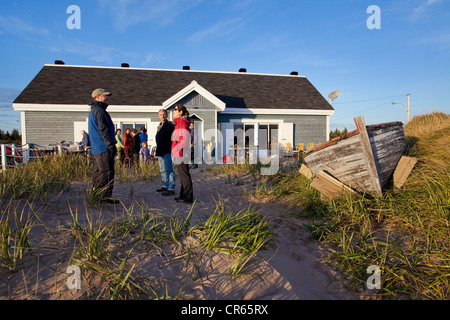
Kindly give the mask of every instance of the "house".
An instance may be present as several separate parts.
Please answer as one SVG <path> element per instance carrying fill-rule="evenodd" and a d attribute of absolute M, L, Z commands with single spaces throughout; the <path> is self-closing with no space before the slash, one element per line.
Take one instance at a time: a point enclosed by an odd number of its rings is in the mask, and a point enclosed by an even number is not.
<path fill-rule="evenodd" d="M 119 67 L 103 67 L 66 65 L 60 61 L 55 61 L 55 65 L 45 65 L 30 83 L 13 102 L 13 108 L 21 112 L 21 124 L 23 143 L 32 143 L 46 145 L 60 141 L 81 141 L 81 130 L 87 130 L 87 122 L 92 91 L 96 88 L 104 88 L 113 93 L 110 98 L 108 110 L 117 128 L 124 129 L 128 127 L 136 128 L 147 127 L 150 145 L 155 145 L 155 133 L 159 124 L 158 113 L 160 109 L 172 110 L 175 104 L 180 103 L 186 106 L 195 125 L 196 131 L 205 148 L 215 149 L 217 158 L 230 153 L 234 144 L 245 143 L 246 147 L 257 146 L 262 154 L 276 141 L 280 145 L 289 143 L 293 146 L 297 143 L 322 143 L 328 140 L 329 126 L 329 118 L 334 112 L 333 108 L 307 79 L 294 72 L 289 75 L 275 75 L 247 73 L 245 69 L 233 72 L 192 71 L 187 65 L 180 70 L 169 70 L 130 68 L 127 63 Z"/>

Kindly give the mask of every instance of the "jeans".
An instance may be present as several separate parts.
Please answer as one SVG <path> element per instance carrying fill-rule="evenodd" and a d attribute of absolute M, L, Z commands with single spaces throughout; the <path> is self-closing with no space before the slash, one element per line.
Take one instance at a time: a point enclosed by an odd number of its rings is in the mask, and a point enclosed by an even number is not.
<path fill-rule="evenodd" d="M 175 191 L 175 174 L 173 170 L 172 158 L 171 153 L 168 153 L 163 156 L 158 156 L 158 162 L 161 173 L 163 186 L 164 187 L 171 191 Z"/>
<path fill-rule="evenodd" d="M 93 178 L 93 190 L 100 190 L 104 191 L 104 197 L 111 197 L 113 189 L 114 183 L 114 158 L 110 156 L 108 151 L 104 153 L 96 154 L 91 154 L 93 167 L 92 180 Z"/>

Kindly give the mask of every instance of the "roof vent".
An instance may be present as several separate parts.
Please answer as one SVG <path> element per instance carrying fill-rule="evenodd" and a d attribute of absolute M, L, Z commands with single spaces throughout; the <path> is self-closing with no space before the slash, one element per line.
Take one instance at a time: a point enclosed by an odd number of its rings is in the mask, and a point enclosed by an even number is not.
<path fill-rule="evenodd" d="M 241 68 L 240 67 L 239 72 L 244 73 L 248 72 L 247 71 L 245 68 Z"/>
<path fill-rule="evenodd" d="M 127 63 L 123 63 L 122 62 L 121 67 L 125 68 L 129 68 L 129 64 Z"/>
<path fill-rule="evenodd" d="M 292 75 L 298 76 L 298 72 L 297 71 L 293 71 L 289 74 Z"/>
<path fill-rule="evenodd" d="M 190 70 L 190 66 L 183 66 L 182 70 Z"/>
<path fill-rule="evenodd" d="M 65 65 L 65 63 L 61 60 L 55 60 L 55 65 Z"/>

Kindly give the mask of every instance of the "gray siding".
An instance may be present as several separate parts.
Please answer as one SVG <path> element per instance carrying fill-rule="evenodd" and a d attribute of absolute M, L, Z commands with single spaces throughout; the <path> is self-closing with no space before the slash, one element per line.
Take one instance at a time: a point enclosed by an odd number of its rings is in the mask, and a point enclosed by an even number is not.
<path fill-rule="evenodd" d="M 46 145 L 63 140 L 69 142 L 74 140 L 74 122 L 79 121 L 86 121 L 89 112 L 63 112 L 25 111 L 25 118 L 27 142 L 42 145 Z M 306 144 L 310 142 L 316 143 L 324 143 L 327 139 L 328 133 L 326 127 L 326 116 L 300 115 L 222 115 L 218 112 L 217 117 L 217 122 L 228 122 L 232 119 L 255 119 L 263 121 L 269 119 L 280 119 L 290 123 L 294 123 L 294 144 L 302 142 Z M 195 115 L 203 120 L 203 130 L 216 129 L 216 110 L 207 106 L 198 106 L 191 104 L 186 106 L 191 115 Z M 150 121 L 159 123 L 158 113 L 133 113 L 113 112 L 110 113 L 113 120 L 130 118 L 131 119 L 140 119 L 144 122 Z"/>
<path fill-rule="evenodd" d="M 176 103 L 184 105 L 189 112 L 190 116 L 196 115 L 199 118 L 203 120 L 203 128 L 204 132 L 211 129 L 217 129 L 216 124 L 216 117 L 217 111 L 221 110 L 211 102 L 196 92 L 193 92 L 188 95 Z M 173 106 L 167 109 L 172 111 Z"/>
<path fill-rule="evenodd" d="M 67 112 L 33 111 L 26 111 L 25 115 L 26 131 L 27 143 L 33 143 L 41 145 L 46 145 L 55 143 L 63 140 L 67 142 L 73 141 L 74 137 L 74 121 L 86 121 L 89 112 Z"/>
<path fill-rule="evenodd" d="M 63 140 L 67 142 L 74 142 L 74 122 L 85 122 L 89 114 L 88 112 L 38 111 L 26 111 L 25 116 L 27 143 L 33 143 L 41 145 L 46 145 L 55 143 Z M 159 122 L 158 113 L 136 113 L 132 112 L 128 113 L 118 112 L 110 112 L 113 122 L 117 119 L 124 119 L 128 118 L 133 119 L 142 119 L 142 122 L 146 122 L 150 120 L 153 122 Z"/>
<path fill-rule="evenodd" d="M 204 97 L 200 95 L 196 92 L 192 92 L 189 94 L 178 102 L 176 102 L 183 105 L 189 110 L 190 108 L 193 112 L 196 109 L 203 109 L 214 110 L 219 111 L 220 109 L 211 102 Z"/>
<path fill-rule="evenodd" d="M 269 115 L 244 115 L 230 114 L 224 115 L 218 114 L 218 122 L 228 122 L 232 119 L 254 119 L 262 121 L 271 119 L 276 120 L 283 120 L 287 123 L 294 123 L 294 144 L 301 143 L 305 143 L 305 148 L 307 143 L 313 142 L 314 144 L 327 142 L 328 135 L 326 123 L 326 116 L 302 115 L 281 115 L 277 114 Z"/>

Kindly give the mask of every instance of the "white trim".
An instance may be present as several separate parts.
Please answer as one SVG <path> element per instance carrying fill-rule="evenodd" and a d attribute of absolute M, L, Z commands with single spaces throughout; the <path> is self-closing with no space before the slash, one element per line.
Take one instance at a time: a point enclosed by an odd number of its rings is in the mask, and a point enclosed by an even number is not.
<path fill-rule="evenodd" d="M 284 119 L 230 119 L 229 122 L 232 123 L 254 124 L 256 123 L 261 124 L 276 124 L 278 125 L 284 123 Z"/>
<path fill-rule="evenodd" d="M 214 96 L 212 97 L 221 104 L 219 105 L 209 99 L 207 95 L 211 95 L 207 90 L 198 85 L 191 88 L 191 85 L 190 85 L 178 93 L 164 102 L 162 106 L 144 106 L 122 105 L 109 105 L 107 110 L 110 112 L 157 112 L 162 108 L 168 108 L 173 100 L 174 103 L 194 90 L 218 106 L 222 110 L 220 114 L 239 114 L 243 115 L 264 114 L 299 115 L 321 115 L 330 116 L 334 114 L 334 110 L 295 109 L 259 109 L 255 108 L 251 109 L 239 108 L 225 108 L 225 104 Z M 89 105 L 61 104 L 21 104 L 15 103 L 12 108 L 17 111 L 65 111 L 74 112 L 78 111 L 87 112 L 91 111 Z M 185 89 L 193 89 L 184 95 L 183 94 Z M 203 89 L 203 93 L 199 92 Z M 176 97 L 180 97 L 177 101 Z"/>
<path fill-rule="evenodd" d="M 84 112 L 90 112 L 90 106 L 86 104 L 87 105 L 63 104 L 19 104 L 15 103 L 17 104 L 13 104 L 13 109 L 17 111 L 58 111 L 75 112 L 79 111 Z M 108 112 L 134 112 L 157 112 L 163 107 L 159 106 L 143 106 L 121 105 L 109 105 L 107 109 Z"/>
<path fill-rule="evenodd" d="M 239 114 L 243 115 L 258 114 L 271 114 L 294 115 L 320 115 L 331 116 L 336 112 L 333 110 L 325 110 L 303 109 L 260 109 L 252 108 L 254 109 L 234 108 L 227 108 L 220 114 Z"/>
<path fill-rule="evenodd" d="M 21 118 L 21 131 L 22 141 L 22 145 L 27 144 L 26 124 L 25 113 L 24 111 L 23 111 L 20 112 Z"/>
<path fill-rule="evenodd" d="M 184 88 L 162 103 L 163 108 L 167 109 L 174 104 L 194 91 L 195 91 L 199 94 L 204 97 L 218 107 L 222 111 L 224 111 L 226 104 L 211 93 L 200 85 L 199 85 L 197 81 L 193 80 L 189 85 Z"/>
<path fill-rule="evenodd" d="M 326 119 L 326 141 L 329 141 L 330 139 L 329 140 L 330 136 L 330 116 L 327 116 Z"/>
<path fill-rule="evenodd" d="M 118 67 L 96 66 L 70 65 L 62 65 L 48 64 L 44 64 L 44 66 L 49 67 L 63 67 L 61 68 L 68 67 L 86 68 L 105 69 L 117 69 L 126 71 L 129 70 L 136 70 L 159 71 L 182 72 L 210 73 L 227 74 L 251 75 L 269 76 L 284 77 L 304 78 L 307 76 L 300 75 L 296 75 L 274 74 L 254 73 L 244 72 L 219 71 L 215 71 L 193 70 L 169 69 L 156 69 L 146 68 L 124 67 Z"/>

